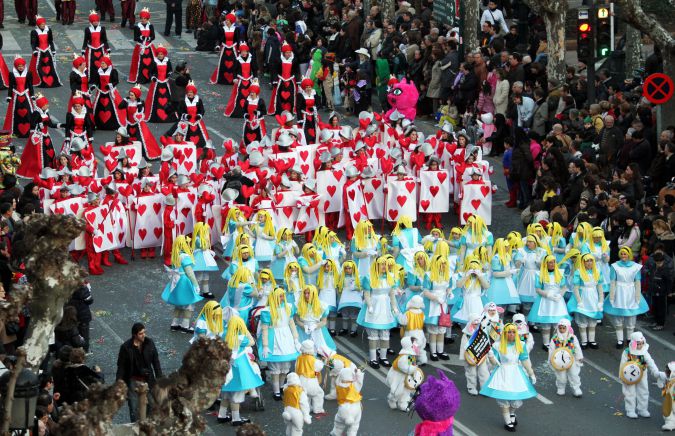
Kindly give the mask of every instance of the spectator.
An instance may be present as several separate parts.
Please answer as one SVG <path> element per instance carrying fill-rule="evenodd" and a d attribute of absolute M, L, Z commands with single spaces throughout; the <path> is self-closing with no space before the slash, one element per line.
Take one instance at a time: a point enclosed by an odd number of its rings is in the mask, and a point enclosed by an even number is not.
<path fill-rule="evenodd" d="M 465 62 L 460 66 L 460 72 L 456 77 L 454 86 L 455 92 L 454 102 L 457 107 L 460 114 L 464 114 L 468 108 L 472 106 L 476 99 L 476 94 L 478 82 L 477 78 L 473 71 L 471 65 Z"/>
<path fill-rule="evenodd" d="M 85 365 L 85 351 L 80 348 L 74 348 L 71 353 L 69 365 L 65 369 L 66 390 L 61 393 L 64 403 L 69 404 L 84 401 L 91 386 L 97 383 L 104 383 L 104 378 L 99 367 L 95 366 L 91 368 Z"/>
<path fill-rule="evenodd" d="M 668 305 L 668 297 L 673 289 L 673 262 L 672 258 L 666 255 L 663 250 L 663 246 L 659 245 L 649 257 L 645 264 L 645 273 L 644 278 L 647 282 L 648 286 L 648 295 L 650 299 L 655 321 L 652 325 L 652 330 L 660 331 L 664 329 Z"/>
<path fill-rule="evenodd" d="M 80 335 L 78 327 L 77 310 L 74 306 L 65 306 L 63 310 L 63 316 L 60 322 L 55 328 L 55 344 L 57 353 L 62 346 L 68 345 L 74 348 L 84 347 L 85 343 L 85 339 Z"/>
<path fill-rule="evenodd" d="M 517 115 L 517 126 L 523 129 L 528 129 L 532 124 L 535 106 L 535 103 L 533 99 L 527 96 L 520 94 L 515 94 L 512 98 L 513 105 L 515 106 Z"/>
<path fill-rule="evenodd" d="M 124 381 L 128 387 L 128 392 L 127 397 L 131 422 L 135 422 L 139 419 L 138 402 L 138 396 L 135 391 L 136 385 L 139 382 L 148 383 L 151 389 L 158 378 L 162 378 L 162 372 L 158 354 L 155 346 L 153 340 L 146 336 L 145 326 L 141 323 L 135 323 L 132 327 L 132 337 L 120 346 L 117 362 L 117 370 L 116 379 Z M 148 411 L 152 406 L 152 395 L 148 395 Z"/>
<path fill-rule="evenodd" d="M 488 1 L 488 8 L 484 10 L 480 20 L 481 25 L 486 22 L 490 22 L 499 32 L 503 32 L 505 34 L 509 33 L 509 29 L 506 24 L 504 16 L 501 10 L 497 8 L 497 3 L 493 0 Z"/>
<path fill-rule="evenodd" d="M 628 155 L 630 161 L 638 163 L 641 173 L 647 173 L 651 164 L 652 157 L 651 156 L 651 146 L 647 140 L 643 135 L 643 131 L 636 130 L 632 132 L 633 144 Z M 2 210 L 1 205 L 0 207 L 0 213 Z"/>
<path fill-rule="evenodd" d="M 508 71 L 508 80 L 511 85 L 517 82 L 523 83 L 525 80 L 525 72 L 524 67 L 522 63 L 522 55 L 518 53 L 512 53 L 509 57 L 508 64 L 509 62 Z"/>
<path fill-rule="evenodd" d="M 493 101 L 495 106 L 495 114 L 499 114 L 506 115 L 507 107 L 508 109 L 510 83 L 507 79 L 506 71 L 500 67 L 496 72 L 498 79 L 494 93 Z"/>
<path fill-rule="evenodd" d="M 519 188 L 518 193 L 518 209 L 524 209 L 530 204 L 532 197 L 531 184 L 535 177 L 534 161 L 531 154 L 527 138 L 524 137 L 516 143 L 512 153 L 512 161 L 510 174 L 512 183 L 516 183 Z"/>
<path fill-rule="evenodd" d="M 577 158 L 572 160 L 568 165 L 569 179 L 562 192 L 563 201 L 566 207 L 570 210 L 576 211 L 583 189 L 583 181 L 586 171 L 585 165 L 582 160 Z"/>
<path fill-rule="evenodd" d="M 17 204 L 17 212 L 22 215 L 26 215 L 28 210 L 31 210 L 37 213 L 43 213 L 41 200 L 39 196 L 39 186 L 32 182 L 30 182 L 25 186 L 22 194 Z M 29 209 L 29 206 L 32 206 L 32 209 Z"/>
<path fill-rule="evenodd" d="M 90 324 L 92 317 L 90 306 L 94 302 L 91 292 L 91 286 L 87 281 L 75 290 L 75 291 L 66 305 L 75 307 L 77 314 L 78 326 L 78 330 L 84 341 L 83 347 L 86 352 L 89 353 Z"/>
<path fill-rule="evenodd" d="M 531 130 L 537 133 L 538 135 L 543 136 L 548 132 L 547 126 L 549 117 L 549 108 L 544 91 L 540 88 L 536 88 L 534 92 L 534 101 L 535 105 L 532 117 L 532 125 Z"/>

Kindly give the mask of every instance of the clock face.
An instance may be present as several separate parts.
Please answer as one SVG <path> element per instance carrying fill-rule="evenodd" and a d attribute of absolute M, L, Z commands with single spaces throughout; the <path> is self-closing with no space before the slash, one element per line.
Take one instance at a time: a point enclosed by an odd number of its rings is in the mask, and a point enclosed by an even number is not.
<path fill-rule="evenodd" d="M 424 379 L 424 374 L 421 369 L 417 368 L 413 373 L 408 375 L 405 382 L 407 389 L 415 389 L 421 385 Z"/>
<path fill-rule="evenodd" d="M 563 371 L 569 369 L 573 365 L 574 361 L 574 356 L 569 348 L 565 347 L 556 349 L 551 358 L 551 364 L 553 368 L 559 371 Z"/>
<path fill-rule="evenodd" d="M 638 362 L 632 361 L 627 361 L 622 367 L 620 373 L 620 377 L 623 382 L 627 384 L 632 385 L 638 383 L 641 379 L 643 375 L 643 370 L 641 366 Z"/>

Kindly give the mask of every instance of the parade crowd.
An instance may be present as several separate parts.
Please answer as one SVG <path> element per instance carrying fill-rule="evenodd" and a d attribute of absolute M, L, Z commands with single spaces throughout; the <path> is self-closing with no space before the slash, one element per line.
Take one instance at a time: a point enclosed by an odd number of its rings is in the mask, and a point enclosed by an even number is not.
<path fill-rule="evenodd" d="M 665 395 L 675 396 L 675 362 L 654 362 L 644 335 L 637 330 L 637 317 L 649 318 L 655 331 L 665 329 L 674 280 L 675 126 L 656 131 L 654 108 L 640 96 L 643 76 L 663 69 L 658 49 L 632 78 L 619 83 L 604 68 L 587 84 L 584 65 L 569 67 L 564 81 L 547 76 L 545 24 L 520 1 L 485 3 L 481 19 L 480 49 L 461 54 L 456 30 L 433 19 L 431 1 L 422 0 L 418 11 L 405 1 L 398 2 L 394 19 L 383 18 L 379 5 L 365 12 L 360 2 L 189 2 L 184 26 L 196 35 L 197 49 L 219 53 L 209 84 L 195 84 L 185 61 L 171 62 L 169 50 L 156 43 L 150 11 L 142 8 L 136 22 L 132 0 L 126 0 L 122 18 L 133 30 L 134 47 L 126 92 L 111 58 L 103 20 L 116 14 L 105 1 L 89 14 L 80 55 L 74 57 L 68 79 L 70 98 L 64 124 L 56 123 L 49 113 L 49 101 L 36 90 L 66 85 L 57 72 L 52 31 L 44 18 L 36 15 L 31 32 L 32 56 L 6 63 L 0 58 L 0 84 L 8 89 L 8 105 L 0 141 L 0 277 L 5 292 L 24 277 L 11 249 L 32 214 L 65 214 L 83 219 L 87 227 L 69 247 L 73 260 L 85 262 L 90 275 L 99 275 L 114 262 L 124 265 L 140 251 L 140 259 L 161 258 L 169 277 L 161 296 L 171 310 L 170 330 L 193 337 L 222 338 L 232 351 L 231 368 L 217 404 L 219 422 L 241 427 L 249 422 L 239 411 L 246 399 L 259 404 L 263 385 L 268 383 L 291 436 L 300 434 L 325 413 L 324 400 L 338 402 L 332 435 L 357 435 L 365 370 L 339 353 L 334 336 L 364 337 L 368 344 L 368 366 L 387 372 L 388 404 L 393 409 L 407 411 L 424 378 L 421 368 L 430 361 L 450 361 L 449 345 L 464 363 L 467 394 L 496 398 L 507 431 L 517 430 L 516 410 L 536 394 L 537 377 L 528 355 L 539 340 L 555 373 L 557 394 L 582 397 L 580 370 L 585 354 L 598 349 L 597 326 L 603 321 L 613 326 L 627 418 L 648 417 L 649 377 L 665 386 Z M 61 404 L 83 400 L 89 384 L 104 381 L 99 369 L 86 366 L 93 298 L 90 283 L 84 282 L 67 304 L 53 339 L 53 365 L 43 373 L 37 418 L 41 434 L 49 434 Z M 163 375 L 157 350 L 139 322 L 119 352 L 117 378 L 128 383 L 130 420 L 139 418 L 135 383 L 153 383 Z M 241 120 L 241 137 L 215 144 L 209 135 L 198 87 L 216 86 L 227 103 L 222 116 Z M 509 208 L 520 209 L 523 226 L 498 237 L 490 232 L 496 176 L 506 178 Z M 28 310 L 0 328 L 6 357 L 22 344 L 31 316 Z M 436 131 L 425 136 L 414 124 L 422 118 L 438 120 Z M 73 0 L 58 5 L 63 24 L 72 24 Z M 95 131 L 115 131 L 115 142 L 96 144 Z M 181 35 L 181 2 L 167 3 Z M 147 124 L 165 123 L 168 131 L 155 138 Z M 227 289 L 212 289 L 209 280 L 220 273 Z M 489 157 L 502 159 L 503 175 L 495 174 Z M 50 131 L 64 129 L 65 141 L 54 144 Z M 597 102 L 586 103 L 587 86 L 595 87 Z M 437 422 L 438 435 L 452 426 L 452 419 Z M 271 101 L 261 99 L 261 87 L 270 85 Z M 675 430 L 672 410 L 662 429 Z M 279 127 L 267 129 L 265 118 L 274 117 Z M 352 129 L 343 117 L 353 117 L 359 125 Z M 448 227 L 447 213 L 459 224 Z M 30 180 L 22 188 L 16 177 Z M 170 35 L 169 17 L 163 34 Z"/>

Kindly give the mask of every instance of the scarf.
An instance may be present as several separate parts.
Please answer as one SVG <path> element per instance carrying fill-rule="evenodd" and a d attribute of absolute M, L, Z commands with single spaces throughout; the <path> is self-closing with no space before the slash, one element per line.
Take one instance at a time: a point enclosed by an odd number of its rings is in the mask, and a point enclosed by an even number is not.
<path fill-rule="evenodd" d="M 426 420 L 418 424 L 415 428 L 415 436 L 437 436 L 442 434 L 453 427 L 454 416 L 447 419 L 440 421 L 430 421 Z"/>

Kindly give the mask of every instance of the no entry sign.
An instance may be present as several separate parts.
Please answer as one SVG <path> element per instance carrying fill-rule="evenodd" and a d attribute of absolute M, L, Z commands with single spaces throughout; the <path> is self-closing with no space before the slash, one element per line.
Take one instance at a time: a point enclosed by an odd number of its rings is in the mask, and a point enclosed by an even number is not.
<path fill-rule="evenodd" d="M 653 104 L 658 105 L 663 104 L 670 100 L 675 90 L 673 80 L 668 76 L 662 73 L 654 73 L 647 77 L 643 86 L 643 94 L 645 98 Z"/>

